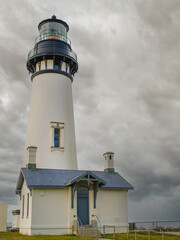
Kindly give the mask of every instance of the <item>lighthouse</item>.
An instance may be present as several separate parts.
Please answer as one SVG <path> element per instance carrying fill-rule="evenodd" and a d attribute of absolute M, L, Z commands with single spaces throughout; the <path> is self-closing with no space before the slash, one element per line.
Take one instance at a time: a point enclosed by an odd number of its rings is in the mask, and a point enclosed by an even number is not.
<path fill-rule="evenodd" d="M 29 52 L 27 62 L 27 68 L 31 76 L 32 86 L 29 118 L 25 148 L 25 153 L 23 163 L 16 186 L 16 194 L 19 196 L 17 209 L 13 211 L 13 228 L 23 234 L 30 235 L 53 235 L 74 233 L 80 236 L 96 237 L 101 235 L 102 230 L 102 226 L 116 226 L 116 231 L 127 232 L 128 226 L 127 191 L 134 188 L 123 177 L 116 172 L 114 166 L 115 162 L 114 153 L 109 151 L 104 154 L 104 170 L 98 171 L 86 170 L 77 170 L 77 163 L 73 110 L 72 91 L 73 76 L 78 70 L 77 54 L 72 50 L 70 39 L 67 36 L 69 27 L 65 21 L 53 17 L 40 22 L 38 26 L 40 35 L 36 38 L 34 48 Z M 114 231 L 113 229 L 107 229 L 108 233 Z"/>
<path fill-rule="evenodd" d="M 56 16 L 52 16 L 52 18 L 41 21 L 38 26 L 39 35 L 35 40 L 35 45 L 28 55 L 27 66 L 28 71 L 32 74 L 31 78 L 32 84 L 29 119 L 27 130 L 26 145 L 26 151 L 23 165 L 33 169 L 36 163 L 36 168 L 61 169 L 77 169 L 76 146 L 75 140 L 74 119 L 73 112 L 72 89 L 73 77 L 78 69 L 77 55 L 72 49 L 70 40 L 67 35 L 69 28 L 68 24 L 62 20 L 56 19 Z"/>

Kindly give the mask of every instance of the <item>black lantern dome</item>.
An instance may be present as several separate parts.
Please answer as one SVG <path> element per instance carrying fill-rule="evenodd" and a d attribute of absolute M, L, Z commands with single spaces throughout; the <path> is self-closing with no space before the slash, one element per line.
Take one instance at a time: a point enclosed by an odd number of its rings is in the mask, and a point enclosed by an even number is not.
<path fill-rule="evenodd" d="M 40 35 L 36 39 L 34 48 L 30 50 L 28 55 L 27 66 L 27 70 L 34 75 L 37 71 L 37 63 L 40 63 L 42 61 L 46 61 L 49 59 L 53 59 L 55 68 L 54 66 L 51 70 L 62 72 L 61 66 L 63 61 L 66 65 L 66 70 L 68 69 L 67 73 L 72 77 L 78 70 L 77 54 L 71 49 L 71 42 L 67 35 L 69 28 L 68 24 L 60 19 L 56 19 L 56 15 L 53 15 L 52 18 L 43 20 L 39 23 L 38 28 Z M 40 73 L 41 69 L 39 67 L 38 72 Z"/>

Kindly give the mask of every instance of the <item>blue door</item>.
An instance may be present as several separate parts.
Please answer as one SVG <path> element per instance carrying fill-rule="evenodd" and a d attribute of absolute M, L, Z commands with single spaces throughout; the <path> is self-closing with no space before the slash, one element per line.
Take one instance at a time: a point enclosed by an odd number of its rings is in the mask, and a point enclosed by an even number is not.
<path fill-rule="evenodd" d="M 77 213 L 78 217 L 83 225 L 88 225 L 89 223 L 89 189 L 86 187 L 79 187 L 77 191 Z"/>

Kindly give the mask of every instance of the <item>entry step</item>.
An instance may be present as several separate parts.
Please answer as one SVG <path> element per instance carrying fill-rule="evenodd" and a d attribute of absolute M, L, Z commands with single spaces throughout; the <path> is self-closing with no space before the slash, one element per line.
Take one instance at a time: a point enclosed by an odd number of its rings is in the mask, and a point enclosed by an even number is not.
<path fill-rule="evenodd" d="M 93 227 L 89 225 L 84 225 L 82 226 L 77 228 L 77 234 L 79 237 L 90 238 L 97 238 L 101 237 L 101 233 L 98 229 L 97 227 Z"/>

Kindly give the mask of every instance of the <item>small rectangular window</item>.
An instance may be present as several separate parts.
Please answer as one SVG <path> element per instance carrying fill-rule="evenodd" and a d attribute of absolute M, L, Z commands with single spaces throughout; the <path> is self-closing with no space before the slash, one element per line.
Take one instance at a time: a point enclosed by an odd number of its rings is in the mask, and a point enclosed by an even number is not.
<path fill-rule="evenodd" d="M 25 196 L 23 194 L 22 205 L 22 219 L 24 216 L 24 206 Z"/>
<path fill-rule="evenodd" d="M 55 70 L 59 70 L 60 69 L 60 65 L 59 61 L 55 60 L 54 61 L 54 68 Z"/>
<path fill-rule="evenodd" d="M 39 72 L 41 69 L 41 62 L 38 62 Z"/>
<path fill-rule="evenodd" d="M 66 71 L 66 62 L 62 62 L 61 69 L 62 71 Z"/>
<path fill-rule="evenodd" d="M 66 72 L 69 73 L 70 67 L 69 69 L 69 64 L 67 64 L 66 67 Z"/>
<path fill-rule="evenodd" d="M 53 151 L 55 150 L 64 151 L 64 123 L 60 122 L 50 122 L 50 137 L 51 135 L 50 139 L 51 149 Z"/>
<path fill-rule="evenodd" d="M 27 193 L 27 218 L 29 215 L 29 193 Z"/>
<path fill-rule="evenodd" d="M 60 145 L 60 129 L 58 128 L 54 128 L 54 147 L 59 147 Z"/>
<path fill-rule="evenodd" d="M 60 63 L 60 70 L 62 70 L 62 60 Z"/>
<path fill-rule="evenodd" d="M 55 70 L 59 70 L 59 66 L 58 65 L 54 65 L 54 68 Z"/>

